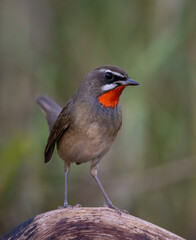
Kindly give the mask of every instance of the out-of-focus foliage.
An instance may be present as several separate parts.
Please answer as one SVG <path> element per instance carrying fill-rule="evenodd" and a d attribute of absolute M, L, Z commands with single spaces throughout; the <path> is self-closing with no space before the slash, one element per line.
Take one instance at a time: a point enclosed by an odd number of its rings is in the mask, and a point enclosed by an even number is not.
<path fill-rule="evenodd" d="M 121 104 L 123 112 L 123 127 L 111 150 L 100 163 L 99 176 L 114 204 L 120 208 L 129 210 L 131 214 L 152 222 L 189 239 L 196 239 L 196 162 L 196 63 L 196 36 L 195 31 L 196 19 L 195 15 L 196 1 L 176 0 L 125 0 L 121 1 L 115 0 L 46 1 L 30 0 L 13 1 L 9 0 L 0 0 L 0 7 L 0 236 L 21 222 L 37 214 L 54 209 L 63 203 L 64 187 L 63 163 L 56 154 L 48 165 L 43 164 L 43 153 L 48 134 L 48 127 L 43 115 L 34 100 L 37 94 L 47 94 L 63 105 L 74 92 L 82 78 L 95 67 L 106 64 L 118 65 L 127 71 L 133 79 L 140 82 L 140 86 L 126 89 L 121 98 Z M 89 164 L 72 166 L 69 180 L 69 192 L 68 199 L 70 204 L 80 203 L 84 206 L 100 206 L 104 200 L 97 186 L 92 179 L 89 172 Z"/>

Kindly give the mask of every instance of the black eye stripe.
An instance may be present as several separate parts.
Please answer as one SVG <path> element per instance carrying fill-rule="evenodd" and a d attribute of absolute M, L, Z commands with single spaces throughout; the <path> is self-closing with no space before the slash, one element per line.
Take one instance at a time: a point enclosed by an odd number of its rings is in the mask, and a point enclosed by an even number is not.
<path fill-rule="evenodd" d="M 118 73 L 115 74 L 114 72 L 106 71 L 105 74 L 105 78 L 108 80 L 113 81 L 111 82 L 121 80 L 126 80 L 126 77 L 120 74 L 121 73 L 117 74 Z"/>
<path fill-rule="evenodd" d="M 126 77 L 122 76 L 117 75 L 119 76 L 116 77 L 120 80 L 126 80 Z"/>

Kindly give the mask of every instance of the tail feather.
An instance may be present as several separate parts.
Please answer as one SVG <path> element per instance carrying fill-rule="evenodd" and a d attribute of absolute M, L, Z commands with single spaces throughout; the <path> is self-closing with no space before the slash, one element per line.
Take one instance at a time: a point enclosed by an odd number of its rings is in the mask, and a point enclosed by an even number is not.
<path fill-rule="evenodd" d="M 46 116 L 47 121 L 49 126 L 49 128 L 50 132 L 59 115 L 62 109 L 57 103 L 48 97 L 46 96 L 39 96 L 35 98 L 37 103 L 41 108 Z"/>

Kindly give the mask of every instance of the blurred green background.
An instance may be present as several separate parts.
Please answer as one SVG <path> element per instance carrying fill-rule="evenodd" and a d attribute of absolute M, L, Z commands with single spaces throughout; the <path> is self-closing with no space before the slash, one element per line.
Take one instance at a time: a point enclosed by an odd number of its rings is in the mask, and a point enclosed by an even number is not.
<path fill-rule="evenodd" d="M 48 127 L 44 117 L 34 100 L 36 95 L 43 94 L 50 96 L 63 106 L 87 73 L 96 67 L 106 64 L 118 65 L 129 73 L 130 77 L 141 83 L 139 87 L 127 88 L 121 97 L 121 103 L 123 114 L 123 126 L 112 148 L 99 165 L 99 176 L 108 194 L 116 206 L 122 209 L 126 209 L 133 215 L 151 222 L 189 239 L 196 239 L 196 103 L 196 34 L 195 0 L 121 0 L 83 0 L 77 1 L 41 0 L 22 0 L 18 1 L 0 0 L 0 7 L 0 235 L 2 235 L 23 221 L 37 214 L 54 209 L 63 204 L 64 190 L 64 173 L 63 164 L 56 152 L 50 164 L 44 165 L 43 154 L 48 134 Z M 101 206 L 104 201 L 103 196 L 91 176 L 89 169 L 90 163 L 78 166 L 72 165 L 70 174 L 68 199 L 70 204 L 80 203 L 84 206 Z"/>

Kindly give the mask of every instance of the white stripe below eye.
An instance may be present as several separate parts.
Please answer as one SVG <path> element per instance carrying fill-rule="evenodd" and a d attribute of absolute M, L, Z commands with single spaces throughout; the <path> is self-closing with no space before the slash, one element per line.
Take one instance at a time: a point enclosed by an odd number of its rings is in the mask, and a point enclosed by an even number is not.
<path fill-rule="evenodd" d="M 123 75 L 118 72 L 112 71 L 108 69 L 99 69 L 100 72 L 105 72 L 103 73 L 108 72 L 109 72 L 113 74 L 114 76 L 118 76 L 119 77 L 124 78 L 124 75 Z"/>
<path fill-rule="evenodd" d="M 117 84 L 113 83 L 111 84 L 107 84 L 103 85 L 101 89 L 103 90 L 101 91 L 108 91 L 113 89 L 117 87 Z"/>
<path fill-rule="evenodd" d="M 116 81 L 115 83 L 122 85 L 127 85 L 127 81 Z"/>

